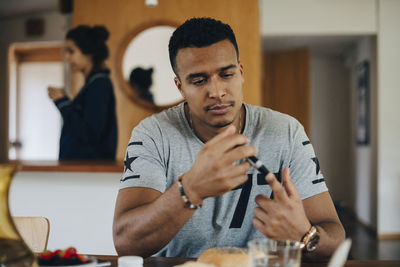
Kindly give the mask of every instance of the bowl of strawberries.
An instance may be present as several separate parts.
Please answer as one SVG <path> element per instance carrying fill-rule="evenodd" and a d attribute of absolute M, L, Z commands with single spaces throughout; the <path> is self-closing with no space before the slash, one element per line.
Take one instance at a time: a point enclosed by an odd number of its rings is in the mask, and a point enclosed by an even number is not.
<path fill-rule="evenodd" d="M 46 250 L 42 253 L 39 254 L 38 258 L 38 262 L 39 266 L 44 267 L 50 267 L 54 266 L 63 267 L 71 267 L 69 266 L 78 267 L 92 267 L 96 266 L 97 261 L 95 257 L 85 255 L 77 253 L 77 249 L 73 247 L 69 247 L 69 248 L 61 250 L 60 249 L 52 251 Z"/>

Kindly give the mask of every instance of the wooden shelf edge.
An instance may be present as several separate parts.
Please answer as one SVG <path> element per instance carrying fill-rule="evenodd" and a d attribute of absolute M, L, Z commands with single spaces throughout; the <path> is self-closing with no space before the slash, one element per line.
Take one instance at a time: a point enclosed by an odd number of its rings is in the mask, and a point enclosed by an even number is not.
<path fill-rule="evenodd" d="M 122 173 L 124 168 L 122 162 L 116 161 L 90 161 L 84 160 L 86 161 L 13 161 L 9 162 L 19 165 L 19 171 L 26 171 L 49 172 L 113 172 Z"/>

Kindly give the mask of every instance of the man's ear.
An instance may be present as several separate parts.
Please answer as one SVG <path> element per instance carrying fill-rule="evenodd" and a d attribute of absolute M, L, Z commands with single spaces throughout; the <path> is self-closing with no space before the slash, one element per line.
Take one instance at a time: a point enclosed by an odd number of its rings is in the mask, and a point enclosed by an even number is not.
<path fill-rule="evenodd" d="M 184 92 L 183 92 L 182 88 L 182 84 L 179 78 L 177 77 L 175 77 L 174 80 L 174 82 L 179 91 L 183 98 L 185 98 Z"/>
<path fill-rule="evenodd" d="M 242 78 L 242 82 L 244 82 L 244 69 L 243 65 L 239 60 L 239 68 Z"/>

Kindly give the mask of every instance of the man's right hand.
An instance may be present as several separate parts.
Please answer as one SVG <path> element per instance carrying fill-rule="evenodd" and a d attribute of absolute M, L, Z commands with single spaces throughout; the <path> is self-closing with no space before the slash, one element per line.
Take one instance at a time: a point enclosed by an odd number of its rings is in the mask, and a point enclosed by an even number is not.
<path fill-rule="evenodd" d="M 236 128 L 231 126 L 213 138 L 204 145 L 191 169 L 183 176 L 182 181 L 184 190 L 191 203 L 195 205 L 200 205 L 205 198 L 219 196 L 229 191 L 246 182 L 247 178 L 247 172 L 252 166 L 246 161 L 234 166 L 235 162 L 257 154 L 257 149 L 253 146 L 243 146 L 249 142 L 246 136 L 236 133 Z"/>

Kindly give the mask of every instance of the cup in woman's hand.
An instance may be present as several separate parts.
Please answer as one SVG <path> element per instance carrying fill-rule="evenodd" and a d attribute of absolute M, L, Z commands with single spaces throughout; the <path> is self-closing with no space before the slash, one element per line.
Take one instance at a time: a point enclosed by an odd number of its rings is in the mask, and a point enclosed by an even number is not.
<path fill-rule="evenodd" d="M 55 87 L 49 86 L 48 89 L 48 94 L 50 98 L 54 101 L 55 101 L 62 98 L 66 96 L 64 89 L 62 88 Z"/>

